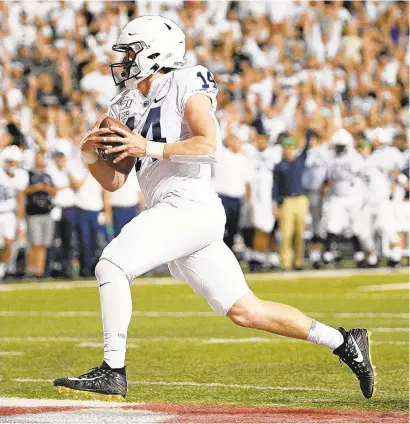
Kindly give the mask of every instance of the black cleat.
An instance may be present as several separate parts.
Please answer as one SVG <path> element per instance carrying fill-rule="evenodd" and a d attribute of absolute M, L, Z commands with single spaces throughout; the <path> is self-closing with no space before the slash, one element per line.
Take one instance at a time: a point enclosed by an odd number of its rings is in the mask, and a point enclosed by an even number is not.
<path fill-rule="evenodd" d="M 117 370 L 109 368 L 104 362 L 102 366 L 93 368 L 86 373 L 81 375 L 77 378 L 59 378 L 53 381 L 53 385 L 59 387 L 80 391 L 90 392 L 107 395 L 120 395 L 125 397 L 127 393 L 127 381 L 125 369 Z"/>
<path fill-rule="evenodd" d="M 368 333 L 366 329 L 360 328 L 355 328 L 347 331 L 342 328 L 338 328 L 344 339 L 344 343 L 333 351 L 335 355 L 339 356 L 340 360 L 347 364 L 356 376 L 359 381 L 361 390 L 364 397 L 368 399 L 372 397 L 374 389 L 375 379 L 375 373 L 371 363 L 369 341 Z"/>

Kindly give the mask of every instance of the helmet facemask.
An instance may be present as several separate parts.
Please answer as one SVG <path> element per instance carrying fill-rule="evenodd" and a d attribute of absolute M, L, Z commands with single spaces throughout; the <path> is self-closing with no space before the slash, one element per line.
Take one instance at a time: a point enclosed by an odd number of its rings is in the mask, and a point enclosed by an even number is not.
<path fill-rule="evenodd" d="M 148 47 L 143 41 L 126 44 L 116 44 L 111 48 L 115 51 L 124 53 L 122 61 L 110 65 L 111 70 L 114 81 L 117 86 L 127 82 L 125 81 L 133 80 L 140 81 L 150 75 L 140 75 L 144 70 L 140 63 L 140 53 Z"/>

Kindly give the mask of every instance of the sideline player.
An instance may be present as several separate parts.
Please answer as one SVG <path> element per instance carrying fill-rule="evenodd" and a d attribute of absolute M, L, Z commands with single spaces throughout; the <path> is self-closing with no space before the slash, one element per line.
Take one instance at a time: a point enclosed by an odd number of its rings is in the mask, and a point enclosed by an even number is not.
<path fill-rule="evenodd" d="M 359 262 L 363 261 L 364 255 L 357 256 L 361 253 L 359 240 L 357 235 L 359 222 L 357 216 L 362 204 L 362 195 L 361 188 L 357 180 L 357 176 L 363 165 L 363 160 L 359 153 L 353 148 L 354 141 L 352 135 L 344 129 L 339 129 L 333 135 L 331 141 L 333 149 L 329 158 L 329 163 L 326 178 L 321 192 L 326 196 L 323 203 L 323 215 L 324 227 L 326 230 L 325 251 L 323 255 L 323 259 L 325 263 L 330 263 L 341 258 L 341 254 L 339 248 L 339 243 L 343 235 L 350 235 L 355 252 L 355 260 Z"/>
<path fill-rule="evenodd" d="M 217 313 L 227 316 L 239 326 L 263 330 L 280 335 L 309 341 L 329 347 L 357 375 L 363 395 L 368 399 L 373 395 L 374 373 L 370 360 L 368 333 L 366 329 L 335 329 L 310 318 L 291 306 L 260 300 L 250 290 L 239 265 L 232 252 L 223 242 L 225 215 L 220 201 L 210 184 L 210 163 L 216 160 L 216 155 L 221 146 L 218 124 L 215 117 L 217 85 L 211 72 L 201 65 L 184 69 L 185 35 L 173 21 L 159 16 L 144 16 L 133 20 L 124 27 L 113 49 L 124 54 L 122 61 L 111 65 L 116 84 L 125 83 L 127 88 L 110 103 L 109 113 L 134 129 L 133 135 L 115 126 L 110 129 L 98 129 L 103 115 L 92 128 L 81 144 L 82 155 L 92 174 L 106 190 L 115 191 L 124 184 L 126 177 L 110 168 L 97 156 L 96 147 L 105 148 L 107 153 L 122 152 L 117 162 L 128 156 L 135 157 L 139 183 L 145 199 L 146 209 L 123 228 L 120 234 L 105 248 L 96 267 L 96 276 L 99 284 L 104 332 L 104 359 L 102 364 L 75 378 L 58 378 L 53 385 L 91 392 L 126 395 L 127 385 L 125 362 L 127 331 L 132 312 L 130 281 L 160 264 L 167 263 L 171 274 L 178 279 L 189 284 L 199 295 L 203 296 Z M 116 147 L 107 147 L 108 141 L 121 143 Z M 109 138 L 111 130 L 120 136 Z"/>
<path fill-rule="evenodd" d="M 26 171 L 17 168 L 21 158 L 21 152 L 17 146 L 9 146 L 4 149 L 1 154 L 0 181 L 0 280 L 2 280 L 6 272 L 6 267 L 11 255 L 12 246 L 16 236 L 17 228 L 17 214 L 21 220 L 23 216 L 23 192 L 26 188 L 28 184 L 28 175 Z"/>

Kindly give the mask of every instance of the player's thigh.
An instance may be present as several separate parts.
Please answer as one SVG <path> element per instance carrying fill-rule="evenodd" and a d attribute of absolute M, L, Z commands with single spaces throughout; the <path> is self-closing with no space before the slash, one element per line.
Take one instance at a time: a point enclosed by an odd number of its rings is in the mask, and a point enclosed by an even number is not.
<path fill-rule="evenodd" d="M 375 224 L 377 230 L 381 235 L 389 240 L 389 242 L 396 243 L 400 240 L 399 239 L 393 206 L 391 202 L 387 202 L 379 207 Z"/>
<path fill-rule="evenodd" d="M 225 216 L 222 206 L 212 207 L 192 202 L 186 202 L 176 207 L 167 203 L 159 203 L 152 208 L 144 211 L 123 227 L 121 232 L 103 251 L 101 257 L 110 261 L 122 269 L 130 280 L 160 265 L 190 254 L 218 240 L 222 240 L 224 232 Z"/>
<path fill-rule="evenodd" d="M 347 228 L 349 219 L 349 215 L 346 206 L 346 202 L 344 198 L 334 196 L 329 199 L 326 209 L 326 231 L 329 233 L 340 234 Z"/>
<path fill-rule="evenodd" d="M 252 225 L 256 228 L 266 233 L 271 233 L 273 229 L 275 222 L 275 218 L 272 211 L 272 201 L 268 202 L 262 202 L 258 203 L 253 206 L 252 215 Z"/>
<path fill-rule="evenodd" d="M 0 241 L 1 239 L 8 240 L 14 240 L 16 236 L 17 226 L 17 218 L 15 213 L 11 212 L 7 212 L 5 213 L 1 213 L 0 216 Z"/>
<path fill-rule="evenodd" d="M 171 274 L 179 280 L 188 283 L 195 292 L 205 298 L 214 311 L 225 316 L 234 303 L 235 303 L 243 296 L 251 291 L 248 286 L 240 266 L 234 255 L 228 247 L 221 241 L 216 241 L 208 246 L 186 257 L 175 260 L 168 264 Z"/>

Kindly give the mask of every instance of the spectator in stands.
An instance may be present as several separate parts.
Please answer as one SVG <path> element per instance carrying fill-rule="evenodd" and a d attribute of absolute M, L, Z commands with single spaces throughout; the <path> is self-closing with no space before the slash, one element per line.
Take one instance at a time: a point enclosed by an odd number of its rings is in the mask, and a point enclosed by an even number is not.
<path fill-rule="evenodd" d="M 218 161 L 214 166 L 213 185 L 220 198 L 225 209 L 227 219 L 226 221 L 224 241 L 231 250 L 234 243 L 234 237 L 238 230 L 238 226 L 241 206 L 243 202 L 250 209 L 251 187 L 250 189 L 251 175 L 251 171 L 249 163 L 246 157 L 241 150 L 241 142 L 238 137 L 231 135 L 226 139 Z"/>
<path fill-rule="evenodd" d="M 44 151 L 49 156 L 63 145 L 69 162 L 79 159 L 78 145 L 84 133 L 104 110 L 106 103 L 118 91 L 111 80 L 107 63 L 113 62 L 111 47 L 121 29 L 129 19 L 142 14 L 161 14 L 177 22 L 187 34 L 186 66 L 201 64 L 208 66 L 219 86 L 217 115 L 223 140 L 233 134 L 247 146 L 254 144 L 257 134 L 268 134 L 270 145 L 281 140 L 284 134 L 291 134 L 299 140 L 303 138 L 308 127 L 316 132 L 326 150 L 330 134 L 343 127 L 358 140 L 364 136 L 372 140 L 372 132 L 380 127 L 390 140 L 408 130 L 409 94 L 409 51 L 408 46 L 409 2 L 337 1 L 311 2 L 272 0 L 239 2 L 161 2 L 82 2 L 0 2 L 0 146 L 0 150 L 11 144 L 18 145 L 22 153 L 21 167 L 27 170 L 33 169 L 35 152 Z M 80 202 L 87 211 L 97 212 L 101 198 L 90 210 L 90 202 Z M 403 187 L 399 184 L 392 198 L 399 198 Z M 244 242 L 251 249 L 251 230 Z M 406 220 L 400 218 L 404 229 Z M 320 251 L 315 250 L 315 261 Z M 82 165 L 76 166 L 81 174 Z M 111 219 L 107 210 L 107 223 Z"/>
<path fill-rule="evenodd" d="M 124 226 L 140 213 L 144 208 L 144 201 L 135 172 L 132 172 L 127 179 L 126 183 L 118 190 L 108 195 L 109 199 L 109 203 L 112 209 L 112 218 L 114 234 L 114 238 L 118 236 Z"/>
<path fill-rule="evenodd" d="M 97 261 L 96 255 L 97 253 L 99 225 L 98 219 L 100 212 L 104 209 L 103 192 L 101 187 L 90 173 L 83 168 L 83 173 L 81 177 L 84 182 L 76 193 L 75 205 L 78 209 L 77 222 L 77 229 L 79 236 L 79 251 L 80 273 L 80 277 L 91 277 L 94 273 L 95 265 Z M 108 212 L 106 218 L 106 224 L 112 223 Z"/>
<path fill-rule="evenodd" d="M 63 143 L 54 153 L 54 164 L 51 165 L 49 171 L 54 184 L 58 191 L 53 200 L 55 206 L 53 212 L 53 217 L 56 227 L 56 235 L 61 239 L 60 254 L 60 258 L 62 267 L 60 276 L 66 278 L 72 278 L 73 274 L 72 266 L 73 252 L 72 244 L 74 232 L 77 224 L 78 215 L 78 211 L 75 204 L 76 198 L 76 191 L 80 189 L 85 180 L 78 173 L 75 163 L 69 162 L 69 156 L 70 152 Z"/>
<path fill-rule="evenodd" d="M 303 236 L 305 228 L 305 221 L 308 208 L 308 201 L 303 191 L 302 179 L 309 146 L 309 139 L 300 155 L 297 155 L 297 140 L 292 137 L 288 137 L 283 142 L 283 159 L 274 167 L 274 183 L 272 193 L 274 215 L 278 217 L 281 235 L 280 248 L 280 259 L 282 269 L 286 271 L 292 269 L 292 261 L 295 270 L 302 270 L 304 262 L 304 240 Z"/>
<path fill-rule="evenodd" d="M 28 239 L 30 246 L 30 251 L 28 265 L 28 271 L 31 275 L 33 272 L 36 278 L 40 278 L 44 276 L 45 264 L 46 263 L 47 249 L 51 247 L 54 235 L 54 224 L 50 213 L 53 207 L 52 199 L 57 194 L 57 189 L 54 185 L 51 176 L 45 171 L 45 154 L 42 152 L 36 152 L 35 159 L 34 169 L 29 172 L 29 184 L 25 191 L 26 199 L 26 209 L 27 221 Z"/>

